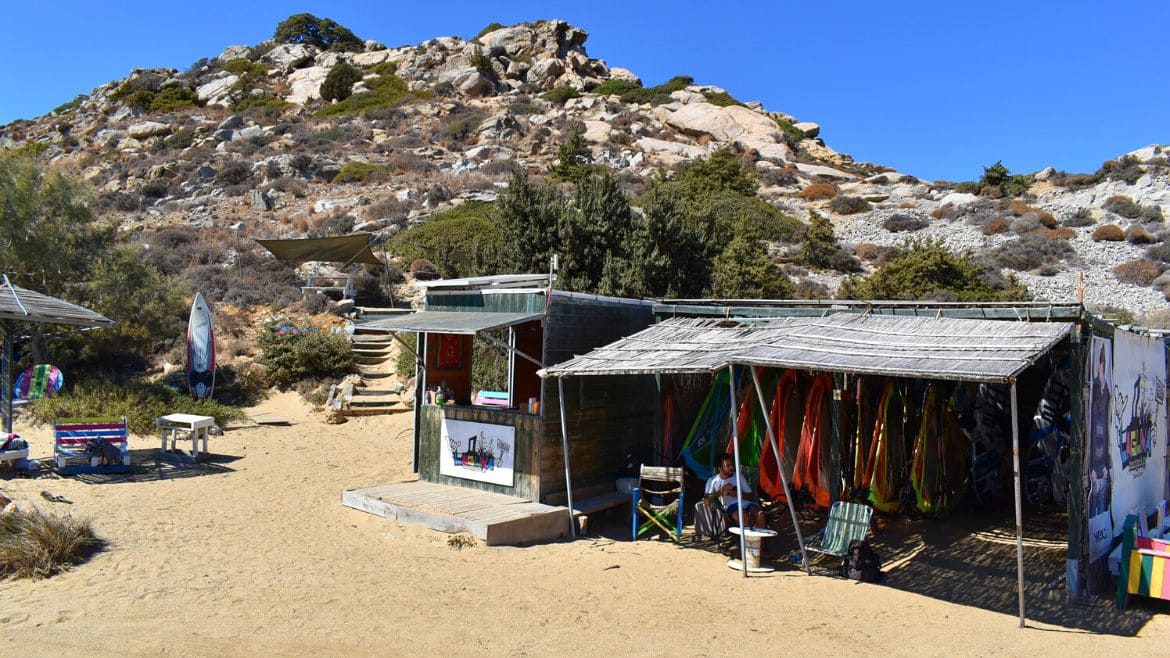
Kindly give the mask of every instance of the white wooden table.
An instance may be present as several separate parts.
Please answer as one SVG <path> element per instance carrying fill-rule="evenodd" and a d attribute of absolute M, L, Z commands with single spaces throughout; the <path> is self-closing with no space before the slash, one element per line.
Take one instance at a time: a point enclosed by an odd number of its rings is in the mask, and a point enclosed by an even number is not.
<path fill-rule="evenodd" d="M 210 428 L 215 424 L 215 417 L 178 413 L 165 415 L 156 419 L 156 423 L 160 431 L 161 440 L 160 455 L 165 457 L 168 453 L 167 442 L 169 437 L 171 444 L 170 450 L 180 453 L 188 457 L 193 461 L 199 461 L 207 458 L 208 452 L 208 436 Z M 185 439 L 189 437 L 191 441 L 191 451 L 187 451 L 177 445 L 179 438 Z M 202 452 L 199 451 L 199 442 L 202 438 Z"/>

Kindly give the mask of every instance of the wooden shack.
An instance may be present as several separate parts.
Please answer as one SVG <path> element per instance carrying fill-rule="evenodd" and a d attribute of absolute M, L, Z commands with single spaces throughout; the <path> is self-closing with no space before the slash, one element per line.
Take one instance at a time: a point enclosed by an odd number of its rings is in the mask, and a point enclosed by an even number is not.
<path fill-rule="evenodd" d="M 556 505 L 564 504 L 566 487 L 559 400 L 556 385 L 537 376 L 538 369 L 561 362 L 649 326 L 653 319 L 651 302 L 569 292 L 551 288 L 548 275 L 505 275 L 419 283 L 425 292 L 421 311 L 363 325 L 362 331 L 417 334 L 414 442 L 414 467 L 421 480 L 429 483 L 502 494 L 533 503 Z M 567 447 L 576 488 L 611 492 L 629 451 L 654 432 L 656 391 L 653 377 L 584 378 L 565 391 L 565 420 L 574 438 Z M 472 384 L 475 337 L 479 337 L 508 356 L 507 391 L 476 391 Z"/>

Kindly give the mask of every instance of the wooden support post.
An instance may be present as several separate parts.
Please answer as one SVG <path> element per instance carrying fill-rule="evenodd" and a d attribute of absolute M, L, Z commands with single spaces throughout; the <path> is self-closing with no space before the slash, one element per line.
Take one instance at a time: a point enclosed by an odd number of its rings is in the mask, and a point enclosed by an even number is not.
<path fill-rule="evenodd" d="M 802 565 L 808 575 L 811 575 L 811 565 L 808 558 L 794 505 L 790 488 L 779 453 L 778 439 L 771 423 L 770 413 L 766 406 L 765 398 L 757 375 L 753 367 L 751 374 L 753 382 L 764 417 L 767 441 L 772 445 L 778 471 L 784 491 L 787 505 L 794 525 L 794 530 L 802 557 Z"/>
<path fill-rule="evenodd" d="M 558 384 L 558 397 L 562 435 L 562 443 L 568 508 L 570 533 L 572 538 L 576 539 L 576 526 L 574 514 L 569 450 L 567 430 L 566 409 L 563 382 L 563 376 L 557 378 Z"/>
<path fill-rule="evenodd" d="M 0 416 L 3 420 L 3 433 L 11 433 L 13 426 L 13 386 L 12 377 L 13 339 L 14 323 L 10 320 L 2 320 L 0 324 L 0 331 L 3 335 L 0 339 L 0 373 Z"/>
<path fill-rule="evenodd" d="M 1017 552 L 1018 597 L 1019 623 L 1020 628 L 1025 627 L 1024 562 L 1023 548 L 1021 482 L 1018 401 L 1016 380 L 1011 379 L 1011 409 L 1013 456 L 1014 488 Z"/>
<path fill-rule="evenodd" d="M 729 365 L 729 392 L 731 405 L 729 411 L 732 436 L 736 483 L 737 515 L 740 531 L 740 560 L 744 577 L 748 577 L 748 572 L 746 548 L 746 537 L 744 525 L 745 511 L 743 507 L 742 491 L 740 486 L 741 473 L 737 422 L 736 415 L 736 403 L 734 365 Z"/>

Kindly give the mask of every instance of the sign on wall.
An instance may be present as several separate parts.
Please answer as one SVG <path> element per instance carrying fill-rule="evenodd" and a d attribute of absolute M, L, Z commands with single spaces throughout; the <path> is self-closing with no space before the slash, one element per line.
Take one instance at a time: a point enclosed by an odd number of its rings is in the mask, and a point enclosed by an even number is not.
<path fill-rule="evenodd" d="M 1110 427 L 1111 501 L 1113 528 L 1118 532 L 1123 526 L 1126 516 L 1144 506 L 1149 514 L 1163 497 L 1166 473 L 1167 435 L 1165 424 L 1166 384 L 1166 366 L 1164 345 L 1160 340 L 1119 330 L 1114 334 L 1112 381 L 1112 402 Z"/>
<path fill-rule="evenodd" d="M 505 486 L 514 486 L 515 427 L 511 426 L 446 419 L 442 420 L 442 438 L 440 448 L 440 475 L 478 481 Z"/>

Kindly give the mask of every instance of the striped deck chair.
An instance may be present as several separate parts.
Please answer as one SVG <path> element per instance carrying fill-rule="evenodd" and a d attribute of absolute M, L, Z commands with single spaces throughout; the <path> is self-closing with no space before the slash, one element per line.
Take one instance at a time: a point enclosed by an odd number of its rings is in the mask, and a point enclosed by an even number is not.
<path fill-rule="evenodd" d="M 848 552 L 849 546 L 854 540 L 864 540 L 868 532 L 873 512 L 873 508 L 863 504 L 839 501 L 832 503 L 827 523 L 825 528 L 806 539 L 805 548 L 809 551 L 838 558 L 844 558 Z"/>
<path fill-rule="evenodd" d="M 58 472 L 64 474 L 102 472 L 122 472 L 130 470 L 130 458 L 128 446 L 128 429 L 126 417 L 116 418 L 74 418 L 58 419 L 54 424 L 54 460 Z"/>

